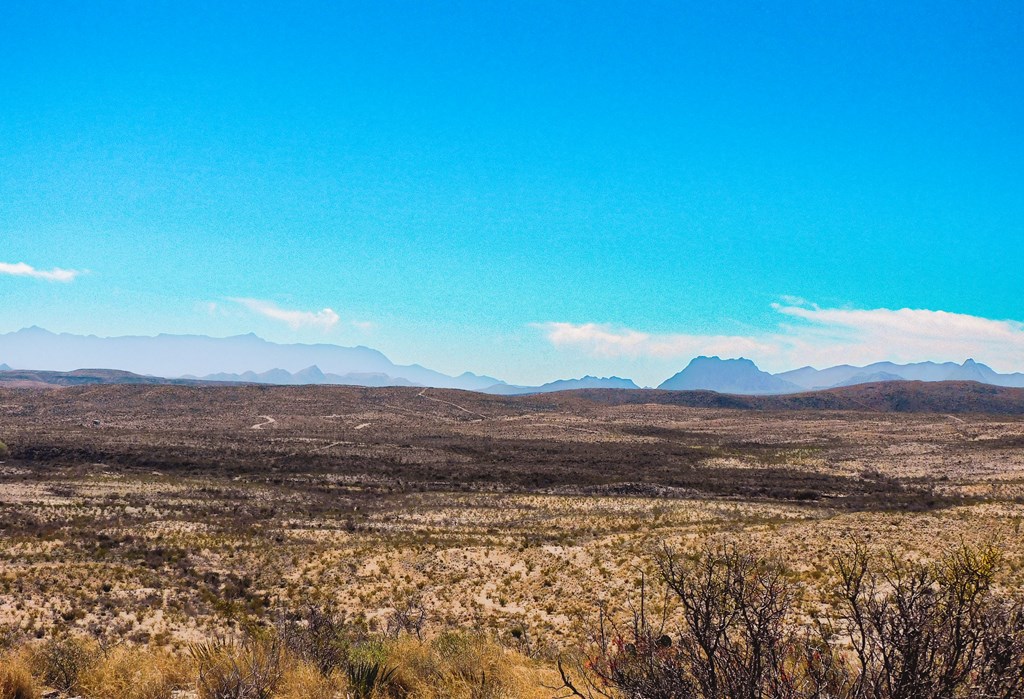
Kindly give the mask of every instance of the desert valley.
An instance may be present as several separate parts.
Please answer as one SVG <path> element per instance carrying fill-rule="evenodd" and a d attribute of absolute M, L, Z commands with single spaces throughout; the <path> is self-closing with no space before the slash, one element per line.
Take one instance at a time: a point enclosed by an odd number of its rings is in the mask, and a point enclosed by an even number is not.
<path fill-rule="evenodd" d="M 7 448 L 0 469 L 0 628 L 11 653 L 76 639 L 82 654 L 108 655 L 106 672 L 116 674 L 118 653 L 150 653 L 152 696 L 186 695 L 194 682 L 195 648 L 218 640 L 235 643 L 274 631 L 314 609 L 332 609 L 348 644 L 398 673 L 381 684 L 380 696 L 561 696 L 558 661 L 591 653 L 597 611 L 626 620 L 642 576 L 656 578 L 660 551 L 698 552 L 710 542 L 735 543 L 781 563 L 807 611 L 829 599 L 835 554 L 855 544 L 914 560 L 933 560 L 961 546 L 999 548 L 999 585 L 1019 584 L 1024 565 L 1019 526 L 1024 516 L 1024 390 L 963 383 L 892 382 L 788 396 L 750 398 L 703 392 L 591 390 L 508 397 L 442 389 L 345 387 L 107 385 L 0 389 L 0 425 Z M 348 685 L 330 673 L 288 677 L 297 695 Z M 88 690 L 89 671 L 82 660 L 81 675 L 62 688 L 70 693 Z M 434 647 L 455 640 L 465 658 Z M 52 667 L 39 681 L 59 684 Z"/>

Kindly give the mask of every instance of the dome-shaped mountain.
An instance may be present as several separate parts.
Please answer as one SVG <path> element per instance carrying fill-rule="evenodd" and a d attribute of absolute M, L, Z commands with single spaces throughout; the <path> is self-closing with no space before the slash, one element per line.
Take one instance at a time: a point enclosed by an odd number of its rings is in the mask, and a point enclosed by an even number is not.
<path fill-rule="evenodd" d="M 658 388 L 666 390 L 708 390 L 724 393 L 748 395 L 792 393 L 802 389 L 793 384 L 762 371 L 750 359 L 722 359 L 716 356 L 711 357 L 701 356 L 692 360 L 686 368 L 664 382 Z"/>

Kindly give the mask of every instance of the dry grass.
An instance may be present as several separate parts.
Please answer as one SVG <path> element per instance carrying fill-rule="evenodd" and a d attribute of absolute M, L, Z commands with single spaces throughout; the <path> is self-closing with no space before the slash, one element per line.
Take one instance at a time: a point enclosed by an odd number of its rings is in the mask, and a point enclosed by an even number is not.
<path fill-rule="evenodd" d="M 275 699 L 309 699 L 315 697 L 319 699 L 328 699 L 340 697 L 344 697 L 344 683 L 340 676 L 336 674 L 326 677 L 315 667 L 310 664 L 299 661 L 294 661 L 285 668 L 275 694 Z"/>
<path fill-rule="evenodd" d="M 460 633 L 445 633 L 427 643 L 420 643 L 408 637 L 386 647 L 387 660 L 396 670 L 392 684 L 396 694 L 424 699 L 531 699 L 550 698 L 551 692 L 544 687 L 557 685 L 557 677 L 552 667 L 531 660 L 480 635 Z"/>
<path fill-rule="evenodd" d="M 37 699 L 40 691 L 31 671 L 31 663 L 25 651 L 0 654 L 0 699 Z"/>
<path fill-rule="evenodd" d="M 171 699 L 175 689 L 186 685 L 188 678 L 188 663 L 164 650 L 133 647 L 119 647 L 102 656 L 82 673 L 79 683 L 80 692 L 87 697 L 102 697 L 106 699 Z"/>

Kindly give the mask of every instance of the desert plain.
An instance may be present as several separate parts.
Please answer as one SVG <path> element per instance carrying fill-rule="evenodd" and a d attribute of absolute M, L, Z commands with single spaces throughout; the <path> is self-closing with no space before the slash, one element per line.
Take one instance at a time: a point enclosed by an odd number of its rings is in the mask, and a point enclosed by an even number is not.
<path fill-rule="evenodd" d="M 733 540 L 783 560 L 809 590 L 828 578 L 832 553 L 854 541 L 896 550 L 909 559 L 926 559 L 959 544 L 999 546 L 1003 558 L 1001 586 L 1018 587 L 1024 567 L 1024 416 L 981 402 L 920 401 L 903 389 L 849 391 L 821 406 L 661 392 L 579 392 L 513 397 L 419 388 L 101 385 L 0 390 L 0 438 L 7 446 L 0 468 L 0 627 L 9 646 L 73 632 L 104 647 L 127 644 L 181 653 L 212 638 L 231 640 L 309 605 L 329 605 L 368 633 L 423 642 L 454 629 L 478 633 L 537 662 L 537 688 L 556 681 L 554 661 L 581 644 L 597 608 L 628 610 L 641 575 L 650 575 L 659 550 L 693 550 L 708 541 Z"/>

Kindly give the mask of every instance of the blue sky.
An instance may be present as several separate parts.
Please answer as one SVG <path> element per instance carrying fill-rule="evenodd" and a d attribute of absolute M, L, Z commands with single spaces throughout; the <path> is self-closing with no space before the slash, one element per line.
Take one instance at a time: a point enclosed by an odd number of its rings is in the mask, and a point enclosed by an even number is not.
<path fill-rule="evenodd" d="M 227 335 L 253 331 L 271 340 L 370 345 L 399 360 L 457 373 L 467 369 L 525 383 L 588 373 L 628 375 L 655 384 L 698 353 L 745 354 L 771 370 L 842 361 L 979 358 L 1002 370 L 1024 370 L 1024 70 L 1024 6 L 1019 3 L 528 3 L 187 3 L 60 3 L 8 2 L 0 37 L 0 332 L 37 324 L 52 330 L 106 335 L 181 332 Z"/>

